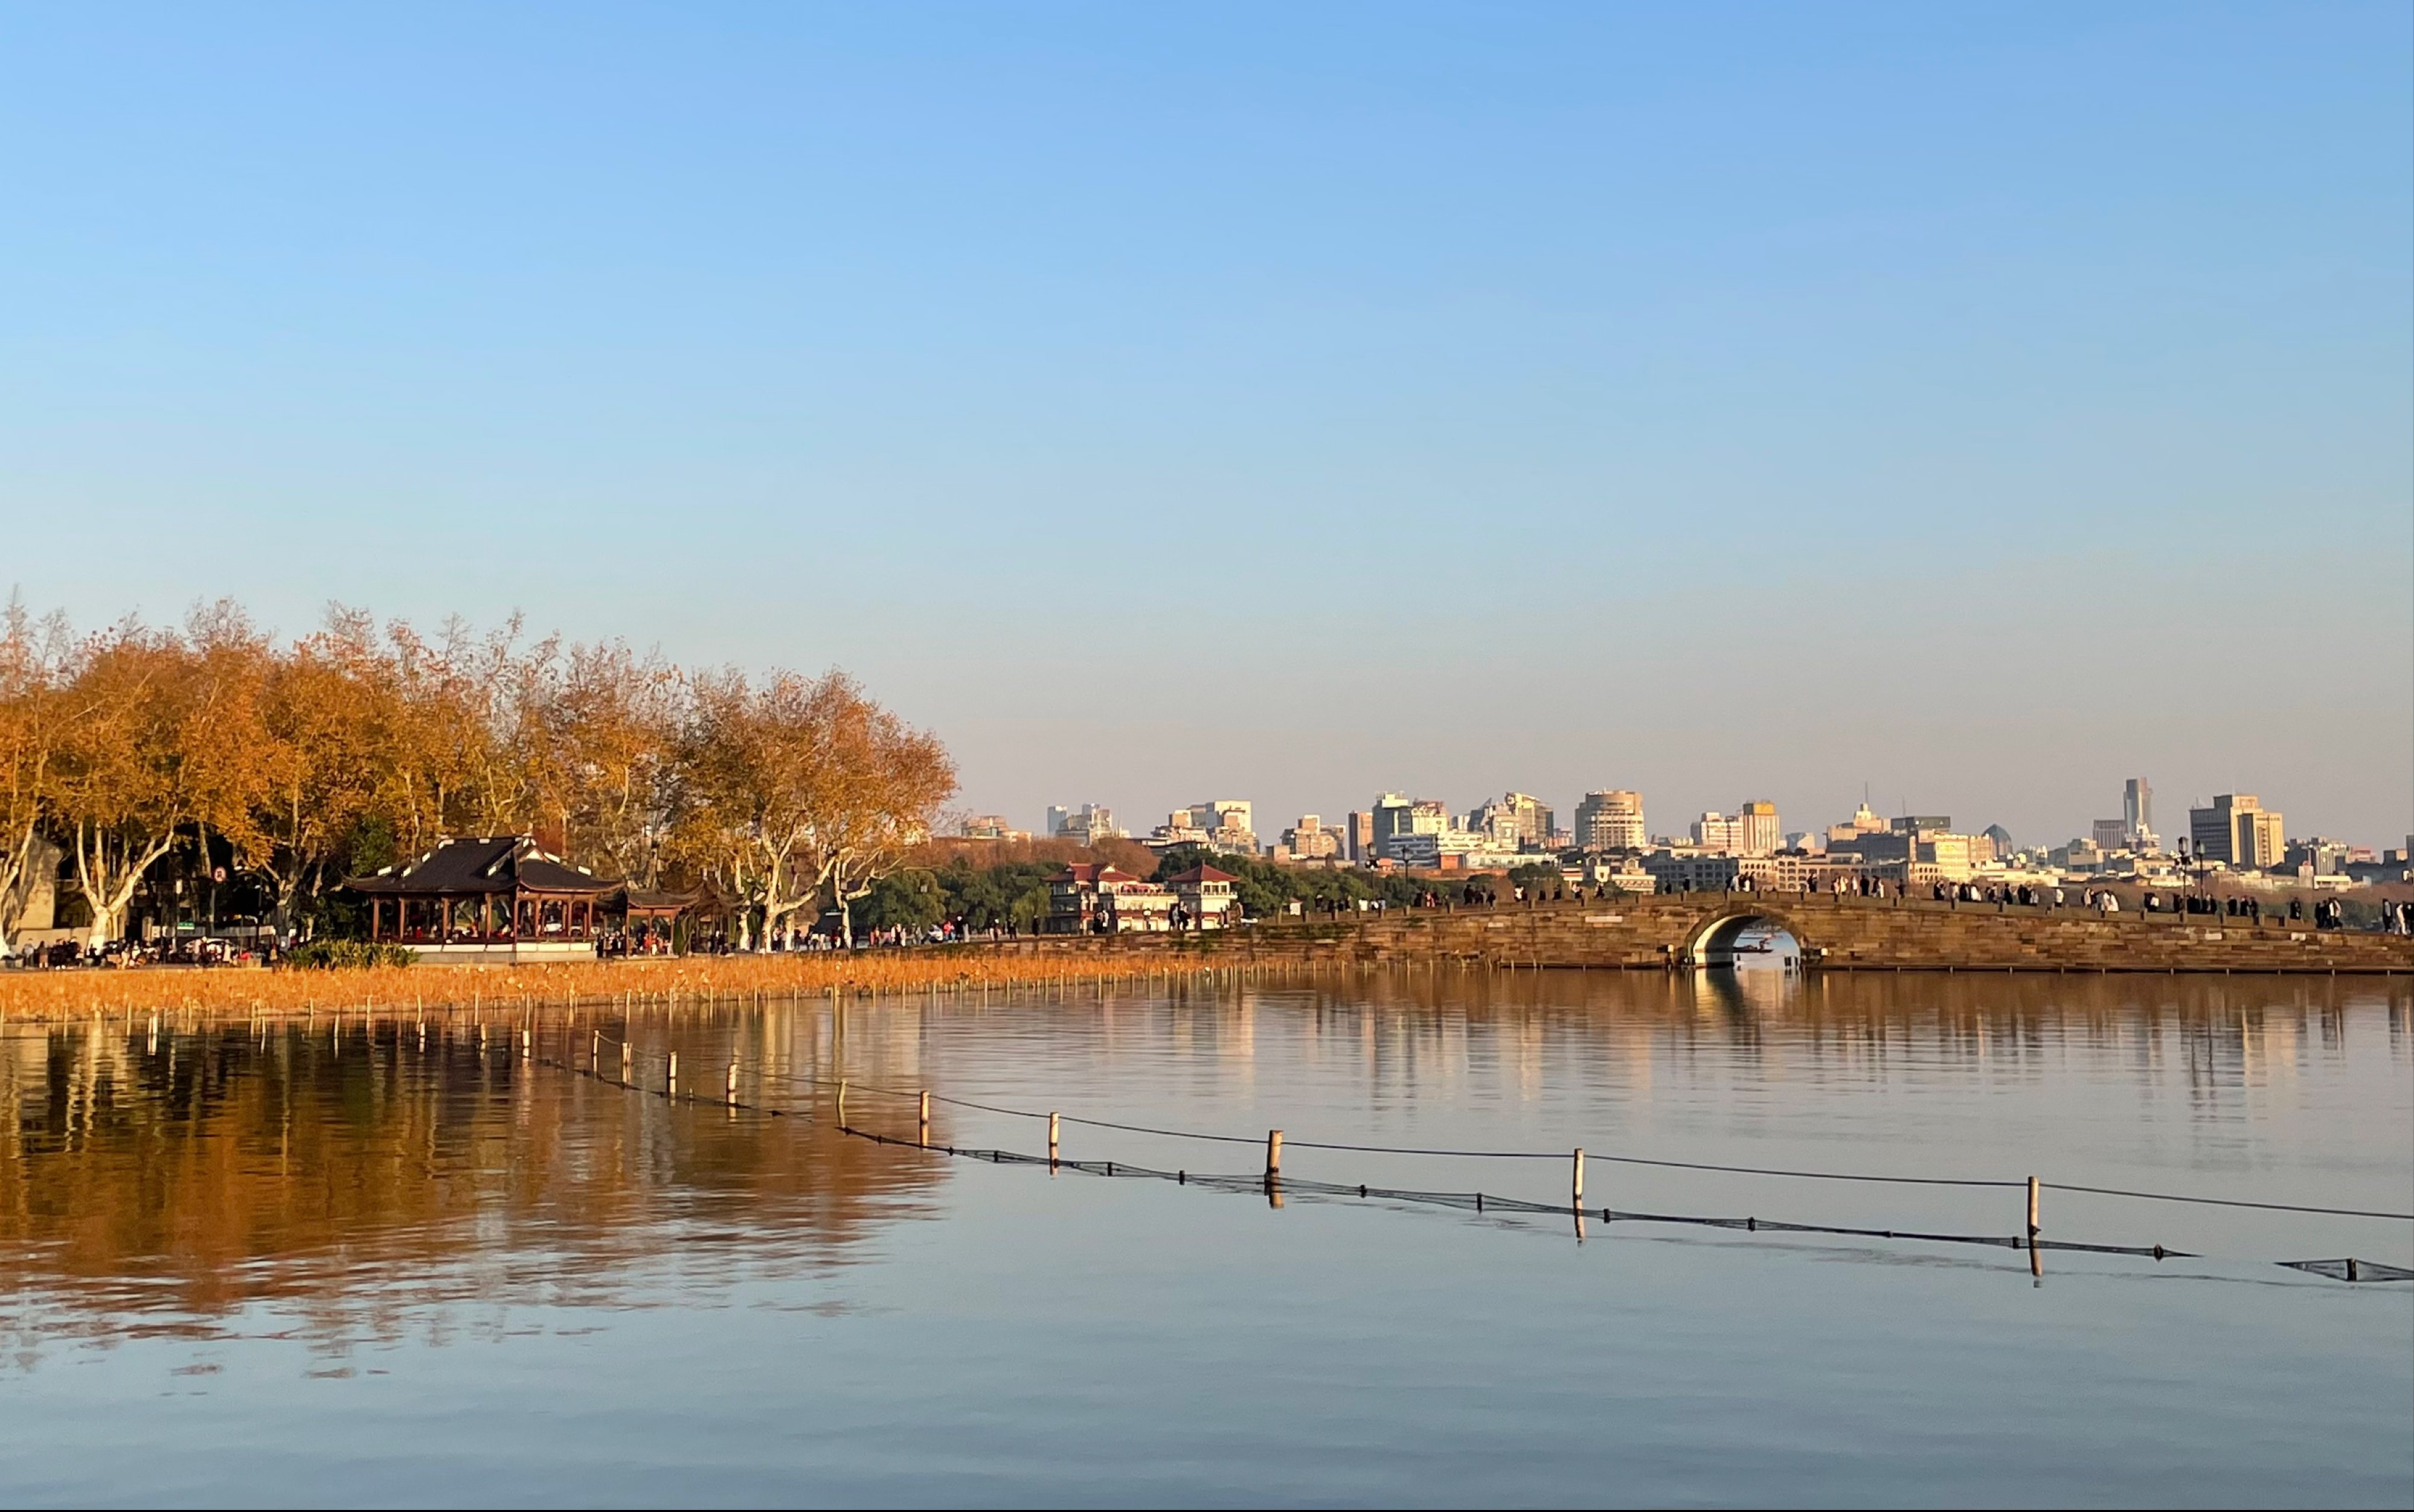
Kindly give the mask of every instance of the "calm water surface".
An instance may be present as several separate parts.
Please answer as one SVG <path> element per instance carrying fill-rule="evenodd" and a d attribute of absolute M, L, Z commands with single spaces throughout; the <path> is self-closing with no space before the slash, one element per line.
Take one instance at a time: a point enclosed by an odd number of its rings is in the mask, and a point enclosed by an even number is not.
<path fill-rule="evenodd" d="M 2031 1503 L 2407 1505 L 2414 1500 L 2414 1285 L 2329 1282 L 2272 1263 L 2347 1256 L 2414 1266 L 2414 1225 L 2046 1193 L 2049 1237 L 2193 1251 L 2171 1260 L 2048 1252 L 2042 1279 L 2004 1248 L 1599 1223 L 1382 1201 L 1249 1194 L 953 1158 L 836 1134 L 827 1077 L 850 1079 L 849 1122 L 912 1137 L 914 1106 L 862 1089 L 927 1087 L 946 1098 L 1256 1139 L 1281 1126 L 1291 1178 L 1563 1200 L 1566 1162 L 1414 1158 L 1299 1148 L 1302 1141 L 1589 1153 L 1589 1206 L 2002 1236 L 2022 1222 L 2019 1190 L 1816 1182 L 1609 1164 L 1604 1156 L 2101 1185 L 2404 1211 L 2414 1206 L 2414 1006 L 2404 985 L 2261 979 L 1487 977 L 1441 971 L 1326 986 L 833 1004 L 638 1018 L 629 1033 L 648 1052 L 676 1048 L 710 1096 L 734 1053 L 795 1117 L 674 1104 L 544 1063 L 588 1040 L 553 1031 L 527 1062 L 499 1023 L 484 1054 L 469 1015 L 410 1029 L 162 1030 L 121 1024 L 0 1035 L 0 1080 L 17 1114 L 0 1158 L 0 1495 L 11 1503 Z M 1065 1124 L 1064 1155 L 1207 1172 L 1255 1172 L 1262 1150 Z M 1044 1152 L 1043 1123 L 941 1103 L 934 1141 Z"/>

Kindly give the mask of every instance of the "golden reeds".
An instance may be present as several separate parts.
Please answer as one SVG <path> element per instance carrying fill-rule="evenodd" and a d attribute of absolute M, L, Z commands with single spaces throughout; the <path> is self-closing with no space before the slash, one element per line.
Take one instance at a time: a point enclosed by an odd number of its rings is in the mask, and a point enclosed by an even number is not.
<path fill-rule="evenodd" d="M 276 1017 L 314 1012 L 394 1012 L 438 1006 L 490 1005 L 497 1009 L 666 1003 L 733 1003 L 801 995 L 885 996 L 1127 981 L 1160 975 L 1167 967 L 1122 957 L 959 950 L 859 952 L 663 958 L 505 967 L 390 967 L 331 971 L 263 970 L 258 968 L 19 970 L 0 973 L 0 1018 L 58 1023 L 137 1012 L 171 1011 L 189 1019 Z"/>

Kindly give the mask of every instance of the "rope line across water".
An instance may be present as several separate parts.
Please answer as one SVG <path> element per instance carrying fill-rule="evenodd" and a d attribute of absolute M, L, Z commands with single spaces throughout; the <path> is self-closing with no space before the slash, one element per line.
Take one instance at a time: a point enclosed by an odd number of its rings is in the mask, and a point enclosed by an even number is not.
<path fill-rule="evenodd" d="M 1602 1153 L 1589 1153 L 1587 1158 L 1600 1163 L 1802 1179 L 1988 1189 L 2019 1188 L 2024 1179 L 1955 1178 L 1796 1170 Z M 2414 1213 L 2109 1188 L 2064 1182 L 2040 1181 L 2043 1189 L 2121 1198 L 2316 1215 L 2414 1223 Z M 1288 1149 L 1438 1158 L 1567 1161 L 1569 1151 L 1512 1151 L 1385 1146 L 1285 1138 Z M 1060 1122 L 1174 1139 L 1255 1146 L 1263 1143 L 1262 1137 L 1161 1128 L 1060 1114 Z M 746 1067 L 759 1084 L 776 1082 L 807 1087 L 839 1087 L 866 1095 L 918 1099 L 922 1092 Z M 931 1093 L 931 1103 L 1007 1117 L 1044 1120 L 1052 1114 Z M 628 1048 L 632 1063 L 639 1060 L 667 1063 L 666 1054 L 638 1047 L 633 1041 L 590 1030 L 595 1044 Z M 725 1099 L 696 1098 L 700 1102 L 725 1103 Z"/>

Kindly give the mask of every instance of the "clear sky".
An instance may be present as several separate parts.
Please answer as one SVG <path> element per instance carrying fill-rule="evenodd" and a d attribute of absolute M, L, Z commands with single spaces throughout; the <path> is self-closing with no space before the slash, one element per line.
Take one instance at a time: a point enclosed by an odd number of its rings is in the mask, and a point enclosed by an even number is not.
<path fill-rule="evenodd" d="M 453 613 L 652 645 L 682 661 L 848 668 L 959 753 L 966 805 L 1034 824 L 1047 802 L 1107 801 L 1144 827 L 1179 801 L 1252 797 L 1262 832 L 1396 788 L 1469 807 L 1488 793 L 1640 787 L 1654 828 L 1767 796 L 1794 827 L 1833 822 L 1862 796 L 2058 840 L 2117 810 L 2120 778 L 2147 774 L 2169 835 L 2191 796 L 2251 790 L 2308 832 L 2394 844 L 2414 825 L 2414 22 L 2406 5 L 1419 5 L 14 6 L 0 9 L 0 582 L 89 623 L 232 593 L 281 630 L 306 630 L 331 599 L 426 621 Z"/>

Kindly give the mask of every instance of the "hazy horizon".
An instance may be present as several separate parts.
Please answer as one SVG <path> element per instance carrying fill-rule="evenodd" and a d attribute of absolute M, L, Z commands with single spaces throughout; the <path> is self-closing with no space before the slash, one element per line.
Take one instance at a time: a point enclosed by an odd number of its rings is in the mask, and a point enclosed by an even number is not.
<path fill-rule="evenodd" d="M 1654 833 L 1766 797 L 1794 831 L 1834 823 L 1862 799 L 2057 843 L 2118 812 L 2122 779 L 2147 776 L 2166 838 L 2214 793 L 2255 792 L 2300 835 L 2396 846 L 2414 826 L 2414 31 L 2402 6 L 1688 9 L 1402 6 L 1176 13 L 1078 6 L 882 9 L 13 9 L 0 68 L 0 582 L 88 627 L 229 595 L 290 636 L 336 600 L 431 626 L 450 614 L 654 647 L 685 665 L 844 667 L 958 756 L 962 807 L 1035 829 L 1046 804 L 1102 801 L 1140 834 L 1179 803 L 1245 796 L 1267 842 L 1302 811 L 1334 819 L 1389 788 L 1466 808 L 1514 787 L 1571 814 L 1587 788 L 1639 789 Z"/>

